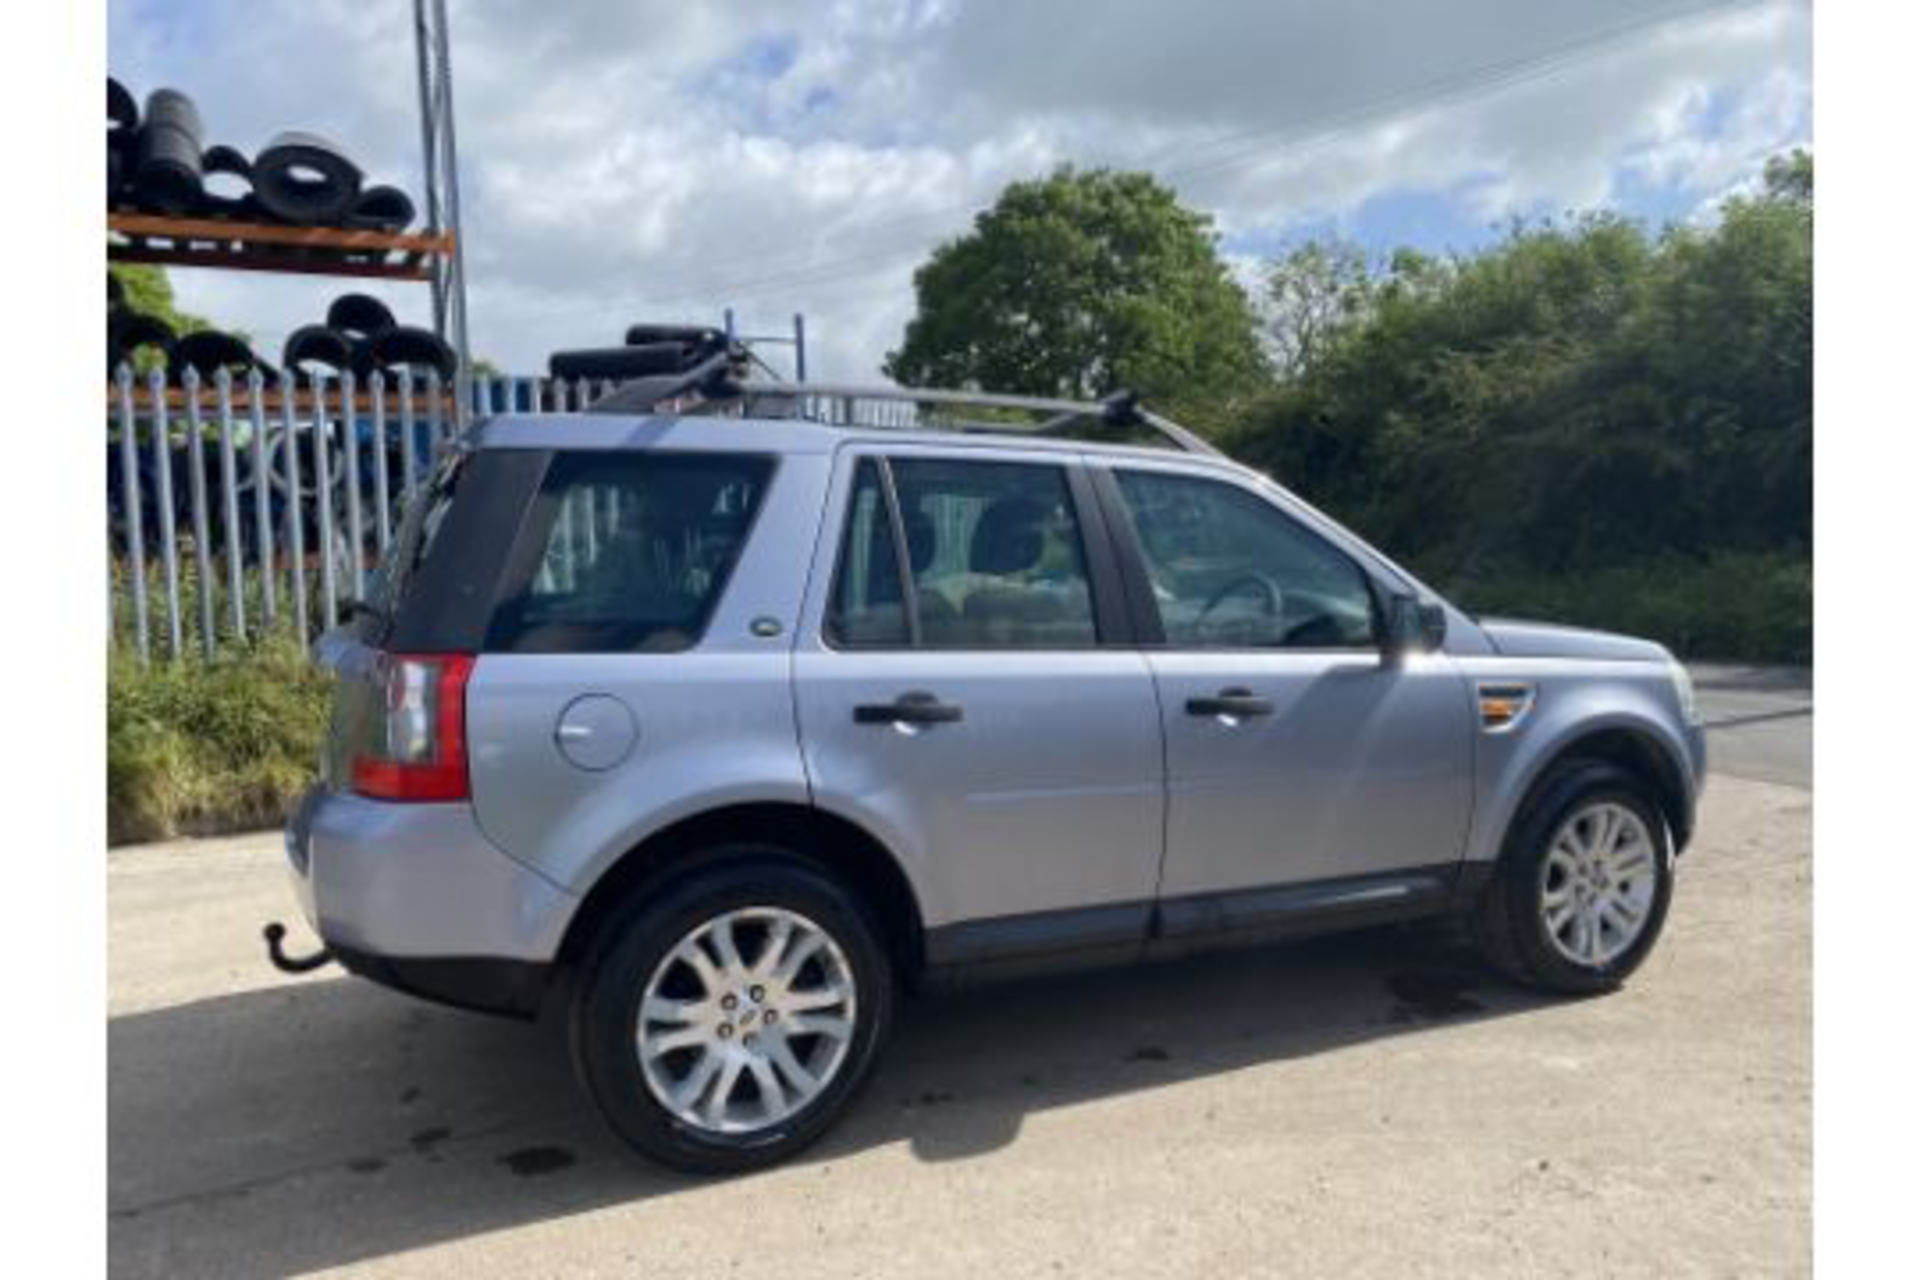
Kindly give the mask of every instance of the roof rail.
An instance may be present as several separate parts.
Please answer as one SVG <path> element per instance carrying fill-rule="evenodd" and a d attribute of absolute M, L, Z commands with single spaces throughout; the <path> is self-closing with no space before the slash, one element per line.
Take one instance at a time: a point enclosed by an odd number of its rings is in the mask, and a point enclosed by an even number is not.
<path fill-rule="evenodd" d="M 1141 406 L 1135 393 L 1123 391 L 1100 402 L 925 388 L 880 387 L 830 383 L 748 383 L 740 387 L 741 412 L 751 414 L 756 401 L 772 399 L 789 401 L 794 407 L 787 416 L 820 420 L 828 425 L 902 430 L 951 431 L 1072 438 L 1088 425 L 1116 430 L 1145 428 L 1184 452 L 1219 456 L 1219 451 L 1191 431 Z M 927 409 L 970 408 L 995 412 L 1018 411 L 1048 415 L 1037 423 L 927 413 Z M 860 421 L 860 405 L 905 406 L 907 415 L 870 415 L 874 420 Z"/>

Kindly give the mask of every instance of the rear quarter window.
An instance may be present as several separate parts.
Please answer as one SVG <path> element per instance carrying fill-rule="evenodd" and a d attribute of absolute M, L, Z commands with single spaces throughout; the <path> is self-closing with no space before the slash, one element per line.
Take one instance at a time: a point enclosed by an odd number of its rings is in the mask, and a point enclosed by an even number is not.
<path fill-rule="evenodd" d="M 515 569 L 495 607 L 487 635 L 487 650 L 513 652 L 677 652 L 699 642 L 751 532 L 774 467 L 772 458 L 737 454 L 575 452 L 557 454 L 549 467 L 516 548 Z"/>

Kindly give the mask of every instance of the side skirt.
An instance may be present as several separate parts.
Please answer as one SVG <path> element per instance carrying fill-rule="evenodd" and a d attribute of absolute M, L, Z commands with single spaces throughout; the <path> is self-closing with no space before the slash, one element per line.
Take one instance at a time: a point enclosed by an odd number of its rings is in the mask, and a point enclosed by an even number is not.
<path fill-rule="evenodd" d="M 1327 933 L 1454 913 L 1472 905 L 1492 871 L 1490 862 L 1413 868 L 1397 872 L 1128 903 L 1004 916 L 935 927 L 926 932 L 927 986 L 950 987 L 1043 974 L 1097 968 L 1238 946 L 1274 943 Z"/>

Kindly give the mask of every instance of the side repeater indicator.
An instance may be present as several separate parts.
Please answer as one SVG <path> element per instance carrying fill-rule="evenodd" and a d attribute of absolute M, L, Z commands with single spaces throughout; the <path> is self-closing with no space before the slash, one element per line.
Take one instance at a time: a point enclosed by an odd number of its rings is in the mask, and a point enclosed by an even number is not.
<path fill-rule="evenodd" d="M 1523 719 L 1535 700 L 1535 687 L 1529 684 L 1507 683 L 1481 683 L 1477 689 L 1480 723 L 1483 730 L 1492 733 L 1504 732 L 1512 729 Z"/>

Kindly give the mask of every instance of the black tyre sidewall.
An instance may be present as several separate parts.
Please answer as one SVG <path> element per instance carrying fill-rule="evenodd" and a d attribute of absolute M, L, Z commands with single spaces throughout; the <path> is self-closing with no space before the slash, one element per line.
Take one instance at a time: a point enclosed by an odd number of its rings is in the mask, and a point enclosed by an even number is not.
<path fill-rule="evenodd" d="M 1505 923 L 1525 979 L 1534 985 L 1565 994 L 1590 994 L 1614 990 L 1642 964 L 1660 937 L 1673 892 L 1674 857 L 1671 835 L 1657 803 L 1644 784 L 1619 767 L 1597 761 L 1565 766 L 1543 786 L 1510 835 L 1496 884 L 1499 899 L 1493 906 L 1506 914 Z M 1614 802 L 1635 812 L 1658 843 L 1655 892 L 1647 923 L 1631 947 L 1602 967 L 1581 966 L 1563 957 L 1550 939 L 1539 909 L 1539 872 L 1555 835 L 1576 809 L 1600 802 Z"/>
<path fill-rule="evenodd" d="M 583 966 L 571 1016 L 575 1067 L 585 1090 L 613 1130 L 640 1153 L 682 1171 L 706 1174 L 739 1172 L 777 1163 L 799 1152 L 825 1133 L 851 1104 L 870 1073 L 890 1024 L 894 996 L 892 972 L 876 929 L 859 902 L 827 876 L 780 850 L 741 845 L 699 855 L 700 869 L 637 897 L 636 909 L 611 916 Z M 680 1122 L 651 1095 L 635 1049 L 636 1019 L 643 988 L 664 955 L 700 924 L 726 911 L 753 906 L 781 907 L 800 913 L 830 933 L 847 958 L 856 984 L 858 1007 L 852 1044 L 836 1078 L 813 1102 L 780 1125 L 749 1135 L 727 1136 L 703 1133 Z"/>

